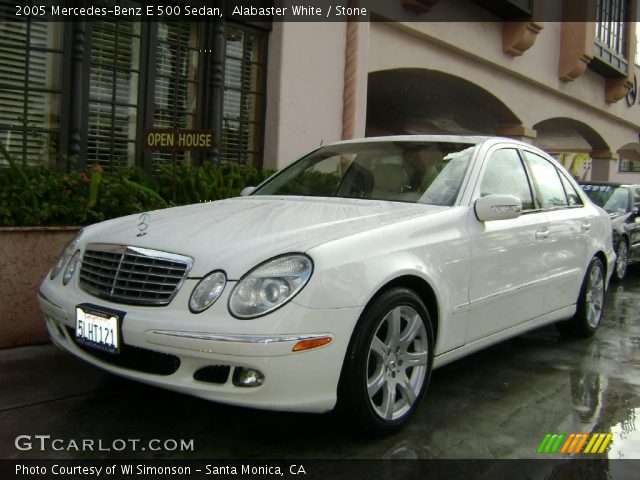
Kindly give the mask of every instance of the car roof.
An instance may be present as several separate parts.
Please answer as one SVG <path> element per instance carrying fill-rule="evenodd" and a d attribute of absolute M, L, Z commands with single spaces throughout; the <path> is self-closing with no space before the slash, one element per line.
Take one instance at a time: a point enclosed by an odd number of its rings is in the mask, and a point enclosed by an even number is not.
<path fill-rule="evenodd" d="M 356 143 L 370 143 L 383 142 L 387 143 L 396 142 L 441 142 L 462 143 L 477 144 L 491 139 L 519 143 L 523 143 L 512 139 L 499 137 L 485 136 L 444 135 L 394 135 L 390 136 L 366 137 L 360 138 L 356 138 L 333 143 L 331 145 L 336 145 Z"/>

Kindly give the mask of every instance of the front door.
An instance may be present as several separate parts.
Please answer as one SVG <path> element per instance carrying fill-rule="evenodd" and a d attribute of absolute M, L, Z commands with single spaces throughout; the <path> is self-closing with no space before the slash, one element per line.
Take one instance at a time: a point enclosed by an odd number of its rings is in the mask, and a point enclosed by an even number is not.
<path fill-rule="evenodd" d="M 471 267 L 469 291 L 469 321 L 467 339 L 469 343 L 539 316 L 544 308 L 544 293 L 546 285 L 545 259 L 548 254 L 549 223 L 546 214 L 535 204 L 531 184 L 518 150 L 514 148 L 499 148 L 489 152 L 485 161 L 484 170 L 473 198 L 490 194 L 511 194 L 521 199 L 524 213 L 516 219 L 481 222 L 471 212 L 468 227 L 471 239 Z"/>

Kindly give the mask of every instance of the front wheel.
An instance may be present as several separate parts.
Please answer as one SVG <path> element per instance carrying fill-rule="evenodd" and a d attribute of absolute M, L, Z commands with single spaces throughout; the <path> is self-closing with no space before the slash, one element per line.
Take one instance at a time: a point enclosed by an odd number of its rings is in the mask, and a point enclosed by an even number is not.
<path fill-rule="evenodd" d="M 595 256 L 591 261 L 587 270 L 582 286 L 577 305 L 577 311 L 573 318 L 567 321 L 557 324 L 561 332 L 565 333 L 569 333 L 581 336 L 592 336 L 595 332 L 600 324 L 602 319 L 605 299 L 605 270 L 602 261 Z"/>
<path fill-rule="evenodd" d="M 615 265 L 614 276 L 615 281 L 622 281 L 626 274 L 628 263 L 628 243 L 623 237 L 619 242 L 618 247 L 616 253 L 617 256 Z"/>
<path fill-rule="evenodd" d="M 431 373 L 433 357 L 433 335 L 429 314 L 422 300 L 411 290 L 404 288 L 394 288 L 381 294 L 363 314 L 355 332 L 345 360 L 340 389 L 340 404 L 349 416 L 368 432 L 390 433 L 404 426 L 415 411 L 427 387 Z"/>

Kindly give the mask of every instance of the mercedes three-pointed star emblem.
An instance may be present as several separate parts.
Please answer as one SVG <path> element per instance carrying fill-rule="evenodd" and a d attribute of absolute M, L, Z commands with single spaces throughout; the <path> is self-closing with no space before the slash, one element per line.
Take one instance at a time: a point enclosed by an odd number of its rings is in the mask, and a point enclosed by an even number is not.
<path fill-rule="evenodd" d="M 140 237 L 141 237 L 147 234 L 147 230 L 149 226 L 150 220 L 150 215 L 147 213 L 142 213 L 139 217 L 137 227 L 139 233 L 135 236 Z"/>

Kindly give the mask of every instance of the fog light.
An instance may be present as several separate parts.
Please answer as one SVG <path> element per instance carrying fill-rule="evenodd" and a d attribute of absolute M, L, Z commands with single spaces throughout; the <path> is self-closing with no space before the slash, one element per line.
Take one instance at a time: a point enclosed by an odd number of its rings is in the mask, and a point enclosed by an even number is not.
<path fill-rule="evenodd" d="M 236 367 L 234 371 L 233 378 L 233 385 L 240 387 L 256 387 L 262 385 L 264 382 L 265 378 L 263 373 L 255 369 L 242 367 Z"/>

